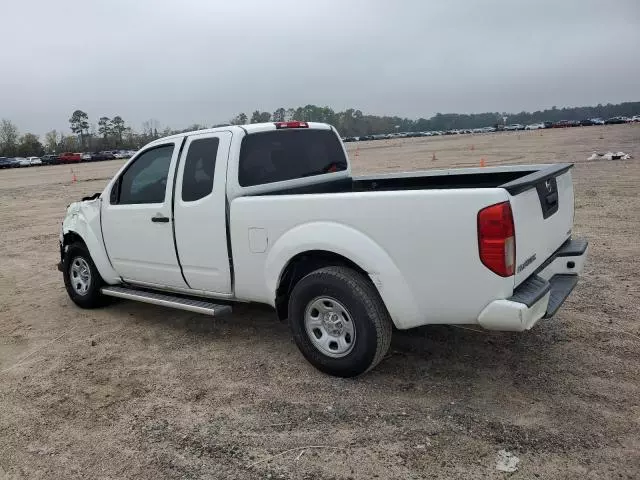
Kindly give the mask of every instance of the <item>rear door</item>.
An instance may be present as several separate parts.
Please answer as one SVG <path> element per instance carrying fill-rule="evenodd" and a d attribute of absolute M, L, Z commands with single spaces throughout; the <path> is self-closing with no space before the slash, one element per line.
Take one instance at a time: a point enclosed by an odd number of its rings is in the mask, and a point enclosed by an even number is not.
<path fill-rule="evenodd" d="M 571 235 L 574 213 L 574 196 L 571 170 L 568 169 L 553 176 L 542 179 L 522 192 L 512 194 L 510 199 L 514 220 L 516 243 L 516 267 L 515 284 L 519 284 L 529 276 L 567 240 Z"/>
<path fill-rule="evenodd" d="M 230 131 L 189 136 L 183 149 L 177 173 L 174 203 L 174 222 L 176 246 L 184 277 L 190 288 L 214 293 L 225 294 L 231 293 L 231 280 L 226 221 L 226 179 L 227 163 L 232 135 Z"/>

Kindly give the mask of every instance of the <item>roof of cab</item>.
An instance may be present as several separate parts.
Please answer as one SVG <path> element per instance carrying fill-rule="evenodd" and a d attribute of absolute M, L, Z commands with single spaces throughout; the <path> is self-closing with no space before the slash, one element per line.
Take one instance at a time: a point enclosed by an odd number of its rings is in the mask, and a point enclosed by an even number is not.
<path fill-rule="evenodd" d="M 243 131 L 249 134 L 262 132 L 276 130 L 276 122 L 268 122 L 264 123 L 260 123 L 241 125 L 229 125 L 212 128 L 180 133 L 160 138 L 150 143 L 155 143 L 160 141 L 182 137 L 191 135 L 212 133 L 233 130 Z M 331 126 L 325 123 L 313 122 L 305 122 L 308 126 L 303 128 L 327 130 L 331 129 Z"/>

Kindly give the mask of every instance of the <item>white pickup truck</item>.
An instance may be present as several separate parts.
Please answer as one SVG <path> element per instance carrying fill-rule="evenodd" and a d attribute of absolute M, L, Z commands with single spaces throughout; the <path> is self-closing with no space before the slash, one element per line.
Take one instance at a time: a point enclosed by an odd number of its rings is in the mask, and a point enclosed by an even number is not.
<path fill-rule="evenodd" d="M 428 324 L 471 324 L 494 330 L 523 331 L 555 313 L 576 284 L 586 257 L 587 241 L 572 238 L 574 206 L 571 164 L 562 164 L 464 169 L 353 177 L 346 152 L 335 129 L 323 123 L 281 122 L 216 128 L 164 137 L 145 146 L 122 167 L 102 192 L 68 206 L 60 237 L 61 269 L 68 294 L 76 304 L 86 309 L 102 305 L 107 295 L 213 315 L 231 312 L 232 302 L 259 302 L 273 306 L 282 320 L 288 319 L 295 341 L 305 357 L 322 372 L 345 377 L 358 375 L 374 367 L 386 355 L 393 328 L 405 329 Z"/>

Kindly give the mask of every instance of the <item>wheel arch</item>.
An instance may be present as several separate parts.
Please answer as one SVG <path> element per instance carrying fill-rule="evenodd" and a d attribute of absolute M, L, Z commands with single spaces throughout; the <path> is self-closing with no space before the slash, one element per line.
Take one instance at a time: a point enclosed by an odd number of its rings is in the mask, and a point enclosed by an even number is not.
<path fill-rule="evenodd" d="M 73 231 L 67 231 L 63 236 L 63 242 L 62 246 L 65 247 L 72 245 L 74 243 L 81 243 L 86 246 L 86 243 L 82 237 L 82 236 L 77 233 Z"/>
<path fill-rule="evenodd" d="M 272 293 L 272 301 L 281 319 L 286 318 L 287 312 L 288 296 L 298 280 L 304 275 L 294 273 L 296 269 L 306 275 L 315 269 L 333 265 L 342 265 L 350 267 L 366 276 L 380 295 L 396 327 L 401 328 L 418 317 L 417 304 L 413 298 L 410 288 L 399 269 L 387 252 L 368 235 L 347 225 L 330 222 L 315 222 L 297 226 L 278 239 L 270 250 L 266 265 L 266 281 L 268 290 Z"/>
<path fill-rule="evenodd" d="M 85 245 L 95 265 L 103 280 L 109 284 L 115 284 L 120 282 L 120 278 L 113 268 L 107 255 L 102 238 L 100 223 L 100 213 L 94 202 L 82 202 L 71 207 L 63 223 L 62 232 L 62 254 L 64 254 L 66 247 L 76 241 L 81 242 Z"/>
<path fill-rule="evenodd" d="M 284 267 L 280 275 L 276 292 L 276 296 L 275 305 L 278 316 L 282 321 L 286 320 L 288 316 L 288 303 L 290 294 L 297 282 L 310 273 L 318 269 L 329 266 L 344 266 L 352 269 L 364 275 L 370 281 L 368 274 L 362 267 L 346 257 L 331 251 L 323 250 L 310 250 L 299 253 L 290 259 Z"/>

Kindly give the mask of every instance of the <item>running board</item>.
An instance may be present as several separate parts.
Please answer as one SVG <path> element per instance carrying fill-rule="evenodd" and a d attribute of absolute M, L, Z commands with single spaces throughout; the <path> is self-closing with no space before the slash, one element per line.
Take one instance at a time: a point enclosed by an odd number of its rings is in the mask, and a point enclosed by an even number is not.
<path fill-rule="evenodd" d="M 155 292 L 119 286 L 108 286 L 101 289 L 102 294 L 109 296 L 158 305 L 213 316 L 218 316 L 231 313 L 232 309 L 231 306 L 216 304 L 205 300 L 179 296 L 166 293 Z"/>

